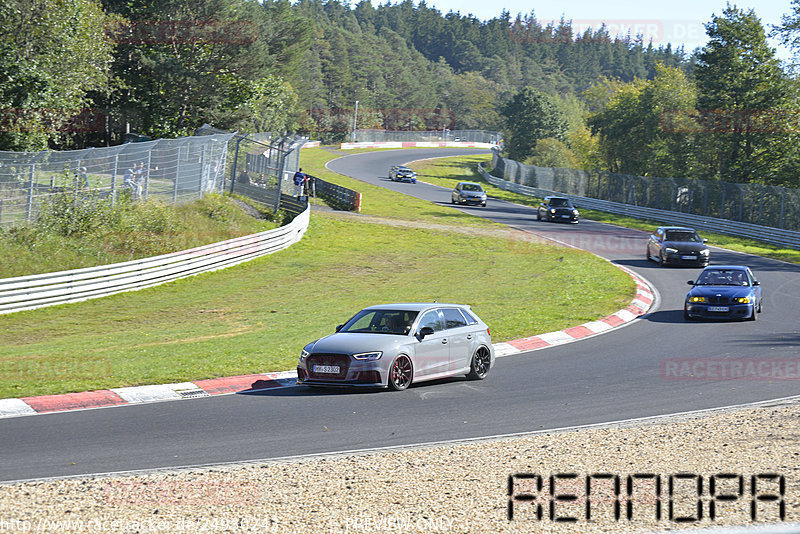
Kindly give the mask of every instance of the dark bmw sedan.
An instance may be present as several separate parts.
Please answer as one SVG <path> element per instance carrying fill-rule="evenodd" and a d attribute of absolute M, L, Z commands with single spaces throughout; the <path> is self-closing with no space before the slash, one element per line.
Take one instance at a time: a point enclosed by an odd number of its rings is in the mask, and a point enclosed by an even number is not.
<path fill-rule="evenodd" d="M 556 221 L 565 222 L 578 223 L 579 219 L 579 212 L 574 206 L 569 198 L 564 197 L 548 196 L 543 199 L 538 208 L 537 213 L 537 220 Z"/>
<path fill-rule="evenodd" d="M 709 264 L 710 252 L 706 244 L 707 240 L 700 237 L 694 229 L 685 227 L 659 227 L 648 239 L 646 255 L 648 260 L 654 259 L 661 265 L 707 266 Z"/>
<path fill-rule="evenodd" d="M 755 321 L 758 313 L 762 312 L 762 290 L 760 284 L 755 278 L 751 270 L 745 266 L 723 266 L 713 265 L 705 268 L 695 281 L 688 280 L 688 284 L 693 286 L 686 296 L 684 308 L 684 318 L 688 320 L 695 318 L 713 318 L 750 320 Z"/>

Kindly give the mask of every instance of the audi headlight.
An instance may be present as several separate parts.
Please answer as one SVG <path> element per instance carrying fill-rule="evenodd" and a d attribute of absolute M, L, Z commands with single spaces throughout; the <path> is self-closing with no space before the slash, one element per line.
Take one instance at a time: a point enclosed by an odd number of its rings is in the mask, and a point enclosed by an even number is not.
<path fill-rule="evenodd" d="M 352 355 L 354 359 L 365 361 L 372 361 L 380 359 L 382 355 L 382 351 L 378 351 L 374 352 L 370 352 L 355 354 Z"/>
<path fill-rule="evenodd" d="M 577 209 L 573 209 L 573 215 L 578 216 L 579 214 L 578 210 Z"/>
<path fill-rule="evenodd" d="M 708 256 L 710 253 L 710 251 L 706 249 L 707 250 L 702 250 L 701 249 L 700 254 L 704 256 Z"/>
<path fill-rule="evenodd" d="M 751 302 L 751 299 L 748 297 L 740 297 L 734 299 L 734 302 L 741 304 L 747 304 Z"/>
<path fill-rule="evenodd" d="M 694 296 L 689 298 L 689 302 L 694 303 L 703 303 L 707 302 L 706 297 L 700 296 Z"/>
<path fill-rule="evenodd" d="M 677 249 L 670 247 L 668 247 L 664 250 L 669 254 L 677 254 L 679 251 Z"/>
<path fill-rule="evenodd" d="M 552 208 L 550 210 L 551 214 L 555 214 L 556 212 L 556 210 Z"/>
<path fill-rule="evenodd" d="M 299 358 L 299 359 L 301 362 L 305 360 L 309 355 L 309 352 L 304 349 L 303 349 Z"/>

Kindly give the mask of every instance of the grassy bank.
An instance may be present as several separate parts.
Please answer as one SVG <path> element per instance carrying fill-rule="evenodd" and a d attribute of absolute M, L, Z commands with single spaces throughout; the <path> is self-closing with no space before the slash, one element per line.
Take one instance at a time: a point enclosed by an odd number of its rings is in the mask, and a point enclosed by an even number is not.
<path fill-rule="evenodd" d="M 112 206 L 104 200 L 77 202 L 69 193 L 56 197 L 44 209 L 38 221 L 30 226 L 0 230 L 0 278 L 73 269 L 120 262 L 182 250 L 274 228 L 280 223 L 252 218 L 230 199 L 216 195 L 209 195 L 198 201 L 176 207 L 166 205 L 156 201 L 140 202 L 119 202 Z"/>
<path fill-rule="evenodd" d="M 314 212 L 305 238 L 287 250 L 234 267 L 157 287 L 77 304 L 0 316 L 0 398 L 189 380 L 294 368 L 301 347 L 309 341 L 326 334 L 363 306 L 380 302 L 432 300 L 469 303 L 490 326 L 495 342 L 568 327 L 601 317 L 628 304 L 635 286 L 626 274 L 592 255 L 530 241 L 530 236 L 486 221 L 342 177 L 335 177 L 338 182 L 362 191 L 371 216 L 337 212 Z M 320 163 L 334 154 L 321 154 L 314 163 L 305 157 L 313 149 L 303 152 L 303 168 L 312 174 L 327 176 Z M 455 167 L 453 180 L 467 172 L 469 163 Z"/>

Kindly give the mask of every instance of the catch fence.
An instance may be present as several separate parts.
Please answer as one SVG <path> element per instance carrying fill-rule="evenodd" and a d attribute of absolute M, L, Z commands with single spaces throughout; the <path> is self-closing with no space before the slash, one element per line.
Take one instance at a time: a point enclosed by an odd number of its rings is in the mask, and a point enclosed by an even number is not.
<path fill-rule="evenodd" d="M 138 199 L 157 198 L 168 203 L 180 203 L 198 198 L 207 192 L 221 191 L 224 183 L 228 143 L 234 134 L 228 132 L 210 135 L 124 144 L 118 146 L 69 151 L 11 152 L 0 152 L 0 225 L 9 226 L 34 220 L 44 203 L 55 194 L 67 191 L 78 194 L 92 192 L 96 197 L 116 199 L 123 193 Z"/>
<path fill-rule="evenodd" d="M 258 196 L 277 211 L 282 201 L 279 191 L 288 196 L 292 193 L 291 177 L 299 166 L 299 149 L 306 139 L 298 137 L 273 137 L 269 134 L 240 135 L 208 128 L 204 134 L 185 138 L 126 143 L 117 146 L 68 151 L 0 152 L 0 226 L 7 227 L 34 221 L 44 204 L 55 195 L 67 192 L 74 193 L 77 198 L 110 199 L 113 203 L 122 195 L 128 195 L 135 200 L 157 199 L 168 204 L 179 204 L 199 198 L 205 193 L 235 191 L 235 177 L 258 188 Z M 291 209 L 299 214 L 304 209 Z"/>
<path fill-rule="evenodd" d="M 625 174 L 532 166 L 501 157 L 495 152 L 493 158 L 494 175 L 510 182 L 533 188 L 571 195 L 608 201 L 633 206 L 673 212 L 695 216 L 722 219 L 743 223 L 795 231 L 800 230 L 800 190 L 752 183 L 731 183 L 714 180 L 702 180 L 683 178 L 645 177 Z"/>

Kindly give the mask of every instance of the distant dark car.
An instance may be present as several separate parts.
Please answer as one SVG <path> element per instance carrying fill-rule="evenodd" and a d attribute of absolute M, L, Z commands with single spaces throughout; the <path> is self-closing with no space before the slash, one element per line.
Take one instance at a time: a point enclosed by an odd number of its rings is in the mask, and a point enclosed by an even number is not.
<path fill-rule="evenodd" d="M 486 206 L 487 196 L 481 185 L 473 182 L 459 182 L 451 193 L 451 203 L 456 204 L 478 204 L 482 206 Z"/>
<path fill-rule="evenodd" d="M 710 251 L 706 244 L 707 240 L 700 237 L 694 229 L 685 227 L 659 227 L 648 239 L 646 255 L 648 260 L 655 258 L 660 265 L 672 265 L 705 266 L 709 265 Z"/>
<path fill-rule="evenodd" d="M 569 198 L 564 197 L 548 196 L 539 205 L 537 213 L 537 220 L 558 221 L 575 223 L 579 223 L 579 212 L 574 206 Z"/>
<path fill-rule="evenodd" d="M 401 182 L 406 181 L 413 183 L 416 183 L 416 175 L 414 171 L 406 166 L 396 165 L 391 168 L 389 174 L 389 178 L 393 181 L 397 181 Z"/>
<path fill-rule="evenodd" d="M 762 312 L 762 288 L 750 269 L 745 266 L 722 266 L 714 265 L 705 268 L 695 281 L 688 280 L 688 284 L 693 286 L 686 296 L 684 308 L 684 319 L 689 320 L 696 318 L 713 318 L 750 320 L 755 321 L 758 313 Z"/>

